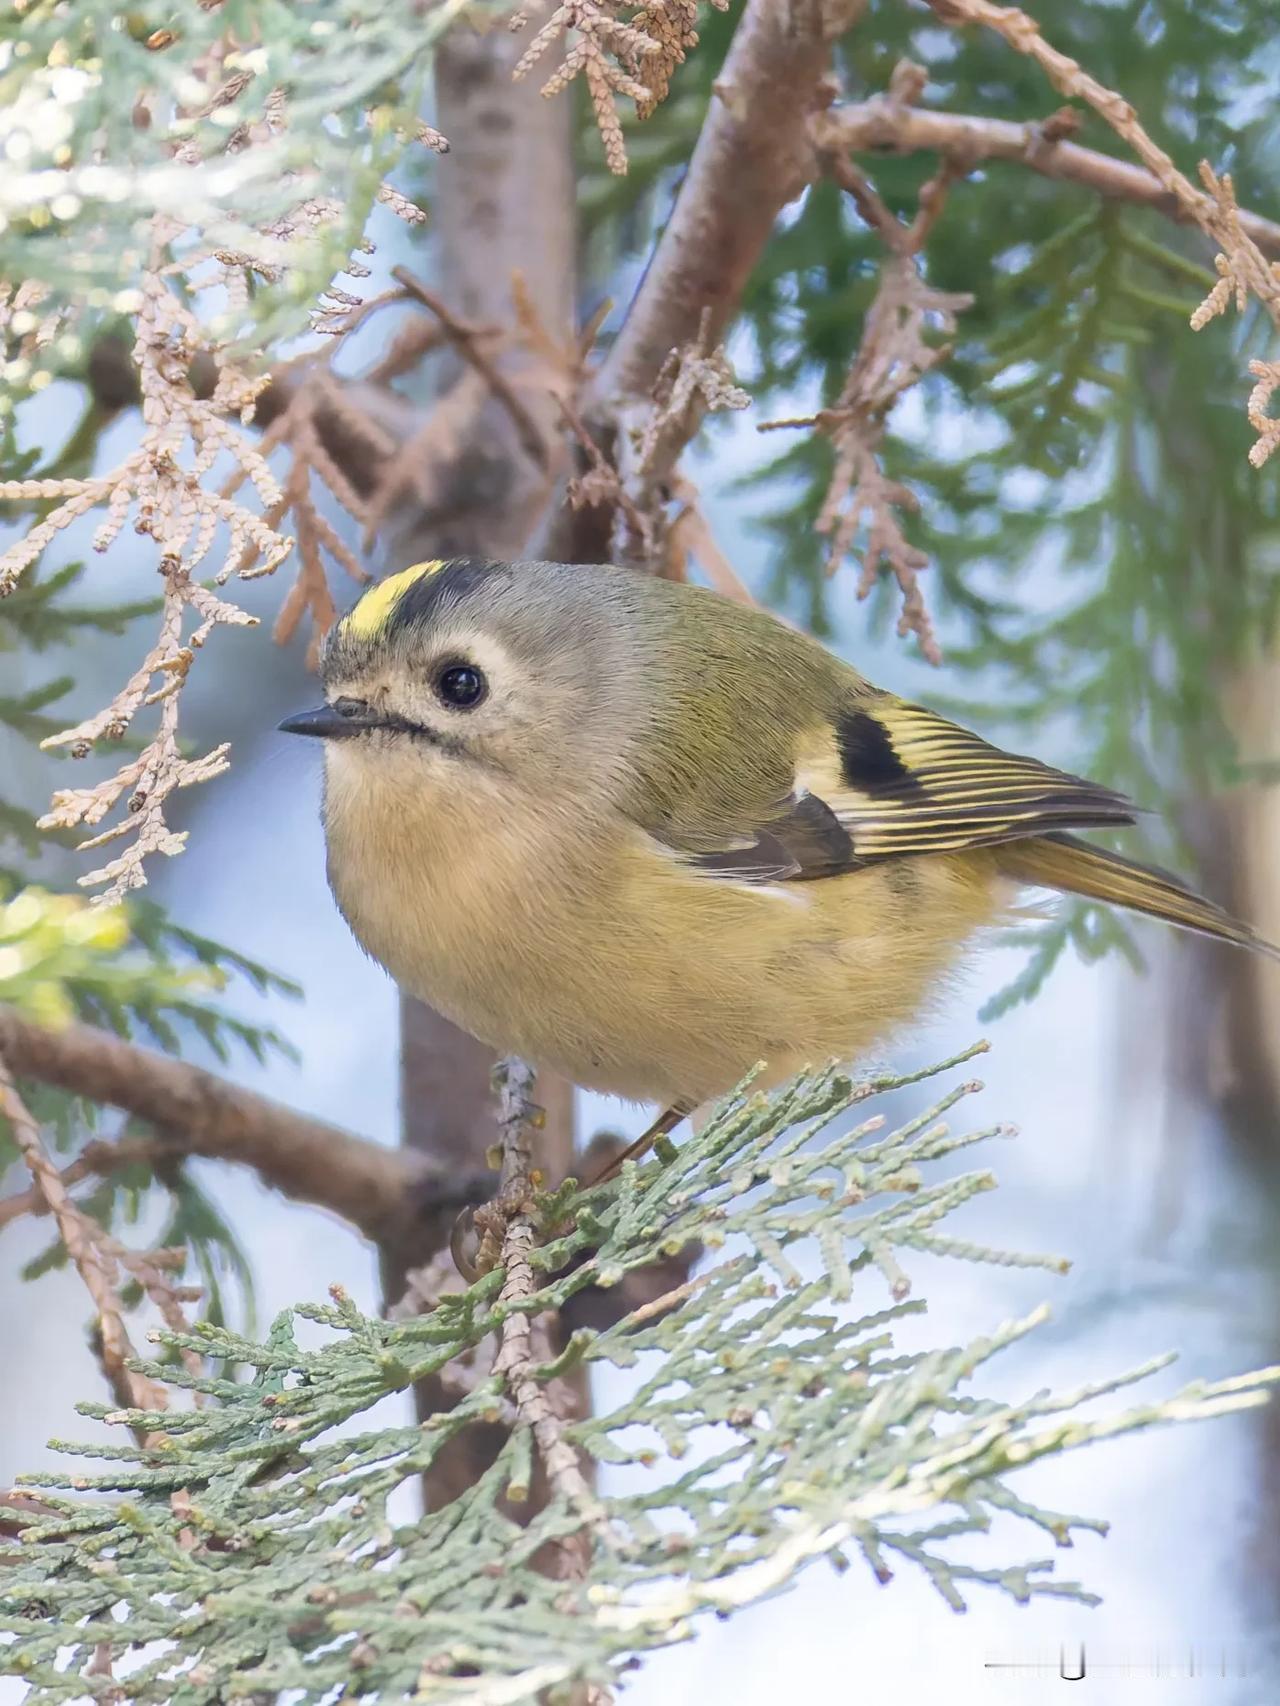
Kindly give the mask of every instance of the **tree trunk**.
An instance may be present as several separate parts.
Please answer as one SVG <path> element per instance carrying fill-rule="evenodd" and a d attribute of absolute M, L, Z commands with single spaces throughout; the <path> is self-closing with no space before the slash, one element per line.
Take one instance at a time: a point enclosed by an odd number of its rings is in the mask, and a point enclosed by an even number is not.
<path fill-rule="evenodd" d="M 1183 971 L 1180 999 L 1172 1012 L 1172 1059 L 1187 1062 L 1187 1098 L 1208 1088 L 1220 1114 L 1223 1138 L 1254 1187 L 1253 1214 L 1268 1247 L 1274 1249 L 1280 1221 L 1280 967 L 1268 958 L 1199 939 L 1179 944 Z M 1280 789 L 1252 784 L 1218 794 L 1199 811 L 1191 830 L 1210 891 L 1272 943 L 1280 942 L 1280 872 L 1275 855 L 1280 843 Z M 1225 679 L 1222 706 L 1242 760 L 1274 759 L 1280 727 L 1280 658 L 1267 656 L 1235 667 Z M 1274 1517 L 1280 1498 L 1280 1414 L 1269 1404 L 1258 1413 L 1255 1471 L 1260 1492 L 1246 1556 L 1248 1570 L 1272 1605 L 1280 1601 L 1280 1535 Z M 1273 1289 L 1280 1278 L 1273 1267 L 1270 1278 Z M 1280 1343 L 1273 1341 L 1271 1355 L 1280 1354 Z"/>
<path fill-rule="evenodd" d="M 1224 961 L 1230 1046 L 1225 1085 L 1235 1119 L 1273 1183 L 1280 1172 L 1280 972 L 1274 962 L 1257 955 L 1233 955 Z M 1251 785 L 1234 790 L 1220 802 L 1221 833 L 1216 842 L 1225 868 L 1227 901 L 1271 943 L 1280 943 L 1280 874 L 1275 853 L 1280 846 L 1280 788 Z M 1240 668 L 1230 681 L 1225 697 L 1226 713 L 1243 759 L 1274 759 L 1280 746 L 1280 660 L 1272 655 Z"/>

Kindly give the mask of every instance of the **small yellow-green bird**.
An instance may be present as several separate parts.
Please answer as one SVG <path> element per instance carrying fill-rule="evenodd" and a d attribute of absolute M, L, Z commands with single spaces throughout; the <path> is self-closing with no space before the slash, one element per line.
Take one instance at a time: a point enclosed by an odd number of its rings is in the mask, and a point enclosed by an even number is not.
<path fill-rule="evenodd" d="M 1102 786 L 1002 750 L 928 710 L 876 688 L 818 644 L 767 615 L 711 593 L 615 567 L 454 559 L 419 563 L 374 584 L 330 634 L 322 662 L 327 704 L 282 723 L 286 731 L 325 737 L 327 867 L 336 901 L 361 944 L 409 991 L 502 1052 L 514 1051 L 585 1086 L 665 1106 L 662 1127 L 738 1082 L 759 1061 L 776 1082 L 809 1063 L 864 1056 L 934 999 L 982 928 L 1007 920 L 1026 886 L 1059 889 L 1110 902 L 1242 945 L 1265 947 L 1247 927 L 1166 873 L 1135 864 L 1068 832 L 1131 823 L 1131 803 Z"/>

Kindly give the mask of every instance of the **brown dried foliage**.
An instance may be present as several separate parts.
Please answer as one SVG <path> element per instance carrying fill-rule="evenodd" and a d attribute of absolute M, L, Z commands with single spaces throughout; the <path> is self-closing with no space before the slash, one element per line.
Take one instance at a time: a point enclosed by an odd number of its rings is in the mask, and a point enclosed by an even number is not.
<path fill-rule="evenodd" d="M 546 55 L 553 43 L 572 32 L 577 36 L 540 92 L 548 98 L 560 93 L 580 74 L 584 77 L 610 170 L 618 175 L 627 172 L 626 148 L 616 102 L 618 94 L 632 99 L 638 119 L 648 118 L 667 95 L 673 73 L 697 42 L 697 0 L 643 0 L 639 5 L 622 0 L 561 0 L 546 23 L 539 29 L 515 69 L 514 76 L 521 79 Z M 523 29 L 534 7 L 522 7 L 510 20 L 511 29 Z M 710 0 L 718 10 L 727 10 L 728 0 Z"/>
<path fill-rule="evenodd" d="M 711 339 L 709 312 L 703 312 L 696 336 L 684 347 L 670 351 L 656 377 L 649 401 L 636 420 L 634 411 L 623 414 L 619 436 L 619 475 L 626 502 L 620 505 L 616 544 L 619 558 L 672 578 L 685 579 L 690 554 L 696 555 L 711 578 L 737 598 L 747 595 L 713 541 L 693 484 L 677 474 L 676 463 L 706 413 L 750 407 L 750 397 L 737 384 L 726 355 Z"/>
<path fill-rule="evenodd" d="M 197 582 L 196 573 L 223 533 L 228 547 L 214 583 L 271 573 L 294 546 L 278 527 L 288 513 L 298 522 L 299 576 L 276 626 L 285 637 L 309 611 L 318 638 L 335 612 L 320 558 L 323 549 L 359 580 L 368 577 L 312 501 L 309 475 L 314 469 L 353 513 L 355 495 L 311 429 L 318 401 L 337 411 L 344 407 L 336 388 L 287 410 L 283 429 L 256 447 L 245 433 L 268 377 L 230 358 L 174 285 L 192 294 L 217 285 L 225 292 L 224 317 L 233 323 L 247 314 L 252 276 L 275 282 L 285 265 L 236 251 L 210 251 L 176 219 L 158 215 L 151 221 L 151 261 L 138 290 L 133 357 L 144 425 L 141 443 L 118 467 L 101 476 L 0 482 L 0 502 L 51 506 L 25 536 L 0 555 L 0 598 L 62 530 L 98 506 L 107 512 L 93 539 L 94 551 L 107 552 L 132 514 L 134 531 L 156 542 L 163 593 L 159 636 L 110 705 L 43 743 L 85 758 L 97 742 L 123 739 L 140 710 L 159 706 L 158 728 L 141 753 L 95 786 L 57 790 L 40 828 L 96 827 L 123 799 L 125 816 L 81 844 L 83 849 L 126 840 L 120 854 L 79 880 L 85 886 L 107 885 L 101 899 L 111 901 L 144 884 L 148 856 L 181 852 L 187 835 L 168 828 L 165 805 L 175 790 L 216 777 L 228 767 L 225 744 L 194 760 L 182 757 L 178 740 L 178 698 L 195 657 L 216 625 L 250 625 L 257 620 Z M 57 332 L 57 316 L 41 312 L 42 290 L 30 284 L 0 289 L 0 335 L 11 354 L 33 358 Z M 261 233 L 281 246 L 346 217 L 338 203 L 311 197 Z M 225 43 L 194 68 L 212 92 L 188 117 L 210 114 L 237 98 L 254 74 L 239 69 L 227 81 L 222 71 Z M 231 154 L 269 141 L 285 128 L 289 114 L 282 90 L 272 90 L 259 120 L 231 131 L 224 146 Z M 315 313 L 317 330 L 346 330 L 374 306 L 332 284 Z M 286 483 L 280 486 L 263 455 L 287 434 L 295 452 Z M 388 188 L 379 197 L 412 224 L 425 217 L 417 206 Z M 219 492 L 207 486 L 215 464 L 229 456 L 235 472 Z M 217 376 L 211 395 L 197 395 L 192 376 L 201 366 Z M 263 514 L 232 500 L 246 479 L 254 489 Z M 175 160 L 200 165 L 201 152 L 189 141 L 175 144 Z M 437 151 L 447 146 L 440 134 L 422 125 L 416 139 Z M 354 277 L 367 276 L 369 268 L 353 257 L 345 269 Z"/>
<path fill-rule="evenodd" d="M 220 454 L 231 454 L 268 508 L 279 499 L 279 489 L 265 461 L 231 420 L 247 421 L 262 382 L 225 362 L 209 399 L 197 399 L 189 377 L 193 356 L 205 345 L 202 327 L 167 284 L 175 265 L 157 264 L 144 280 L 133 354 L 141 389 L 143 433 L 139 447 L 108 474 L 82 479 L 13 481 L 0 484 L 0 501 L 55 501 L 50 512 L 0 558 L 0 596 L 61 529 L 96 506 L 106 505 L 106 517 L 92 540 L 95 551 L 107 551 L 132 513 L 135 532 L 156 542 L 164 595 L 159 634 L 138 668 L 107 707 L 43 743 L 84 758 L 98 741 L 120 741 L 142 708 L 160 706 L 159 729 L 140 754 L 94 787 L 57 790 L 41 828 L 96 827 L 127 794 L 127 816 L 82 844 L 87 849 L 125 838 L 129 843 L 118 857 L 80 879 L 83 885 L 105 884 L 109 900 L 144 883 L 143 864 L 149 853 L 175 854 L 187 837 L 167 827 L 164 805 L 174 790 L 214 777 L 227 767 L 225 745 L 193 760 L 181 757 L 177 737 L 178 698 L 196 654 L 216 625 L 248 625 L 254 619 L 193 579 L 222 528 L 229 534 L 229 549 L 215 580 L 226 581 L 250 546 L 265 557 L 264 571 L 274 568 L 292 546 L 253 512 L 205 488 L 204 479 Z"/>
<path fill-rule="evenodd" d="M 46 307 L 47 288 L 36 281 L 26 281 L 16 285 L 0 284 L 0 346 L 4 347 L 8 359 L 23 359 L 30 362 L 53 341 L 65 317 L 65 309 Z"/>
<path fill-rule="evenodd" d="M 377 467 L 374 485 L 363 512 L 366 546 L 395 510 L 409 502 L 426 511 L 440 501 L 450 465 L 489 398 L 498 402 L 512 423 L 521 448 L 550 490 L 559 449 L 536 419 L 528 401 L 540 393 L 576 389 L 585 352 L 574 339 L 562 347 L 541 324 L 518 273 L 512 280 L 513 324 L 483 325 L 464 320 L 407 268 L 398 267 L 392 272 L 399 285 L 395 299 L 425 308 L 428 318 L 411 320 L 397 333 L 386 354 L 364 378 L 382 387 L 426 355 L 447 346 L 462 361 L 465 370 L 436 400 L 415 431 L 403 439 Z M 511 371 L 503 358 L 517 345 L 534 359 Z"/>
<path fill-rule="evenodd" d="M 912 489 L 884 474 L 880 454 L 890 412 L 901 397 L 950 354 L 950 345 L 928 341 L 931 334 L 954 332 L 957 314 L 972 303 L 969 295 L 939 291 L 924 278 L 920 252 L 944 204 L 948 184 L 961 168 L 948 162 L 921 188 L 916 216 L 906 225 L 889 210 L 868 179 L 846 159 L 832 158 L 828 168 L 853 199 L 863 219 L 879 233 L 889 252 L 881 267 L 876 294 L 866 316 L 858 352 L 835 405 L 805 419 L 766 423 L 760 430 L 811 425 L 831 441 L 834 455 L 832 474 L 815 527 L 831 539 L 827 572 L 836 571 L 865 527 L 857 597 L 864 600 L 874 588 L 882 565 L 893 574 L 902 596 L 898 633 L 915 634 L 925 657 L 937 664 L 941 653 L 919 579 L 928 555 L 908 540 L 901 517 L 919 508 Z"/>
<path fill-rule="evenodd" d="M 277 643 L 288 643 L 304 619 L 311 620 L 307 660 L 314 667 L 321 642 L 338 615 L 325 563 L 326 554 L 359 586 L 371 577 L 316 503 L 313 475 L 349 514 L 365 523 L 369 517 L 364 501 L 326 447 L 318 423 L 322 415 L 340 415 L 348 428 L 378 456 L 390 456 L 395 443 L 364 413 L 350 406 L 326 367 L 316 367 L 292 393 L 287 404 L 261 437 L 259 449 L 264 454 L 285 446 L 291 459 L 275 501 L 264 516 L 266 525 L 275 530 L 287 521 L 296 531 L 298 574 L 282 603 L 272 633 Z M 255 541 L 249 541 L 236 567 L 246 577 L 266 570 L 255 566 L 260 552 Z M 223 496 L 231 496 L 246 475 L 238 468 L 223 488 Z"/>

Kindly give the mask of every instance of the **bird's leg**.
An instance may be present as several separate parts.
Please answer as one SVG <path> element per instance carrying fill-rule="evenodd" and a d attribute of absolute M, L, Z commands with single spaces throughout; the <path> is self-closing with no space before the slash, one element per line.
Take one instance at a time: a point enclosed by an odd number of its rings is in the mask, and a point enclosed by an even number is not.
<path fill-rule="evenodd" d="M 663 1111 L 647 1130 L 595 1175 L 583 1188 L 590 1189 L 615 1177 L 625 1162 L 640 1159 L 650 1151 L 658 1139 L 670 1133 L 693 1111 L 693 1105 L 682 1102 L 677 1102 Z"/>

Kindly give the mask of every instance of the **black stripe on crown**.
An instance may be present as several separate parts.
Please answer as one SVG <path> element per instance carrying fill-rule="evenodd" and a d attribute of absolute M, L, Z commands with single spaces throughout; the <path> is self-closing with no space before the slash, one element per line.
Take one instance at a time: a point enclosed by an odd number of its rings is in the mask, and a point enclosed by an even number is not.
<path fill-rule="evenodd" d="M 489 559 L 459 557 L 446 560 L 442 568 L 416 579 L 397 601 L 390 614 L 385 632 L 389 636 L 394 633 L 427 625 L 438 615 L 442 606 L 460 603 L 484 580 L 494 575 L 510 574 L 509 565 L 497 563 Z"/>

